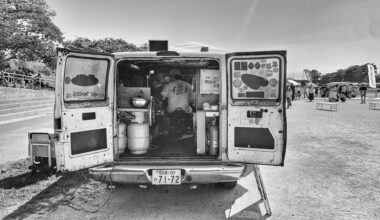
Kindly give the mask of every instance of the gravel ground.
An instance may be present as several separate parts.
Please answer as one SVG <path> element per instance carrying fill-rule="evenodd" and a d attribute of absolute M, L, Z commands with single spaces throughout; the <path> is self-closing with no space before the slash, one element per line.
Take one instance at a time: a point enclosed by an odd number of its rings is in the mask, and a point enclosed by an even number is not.
<path fill-rule="evenodd" d="M 293 106 L 288 111 L 288 144 L 285 167 L 262 166 L 261 169 L 273 214 L 269 219 L 380 219 L 380 111 L 368 110 L 368 104 L 360 105 L 358 99 L 339 104 L 337 112 L 315 110 L 316 102 L 293 101 Z M 241 180 L 235 190 L 225 190 L 218 188 L 202 187 L 196 190 L 189 190 L 186 186 L 172 187 L 156 187 L 144 190 L 134 186 L 119 186 L 113 190 L 108 190 L 105 184 L 88 179 L 88 173 L 84 171 L 49 177 L 40 174 L 36 180 L 30 180 L 25 168 L 27 161 L 19 164 L 3 166 L 5 172 L 0 175 L 0 204 L 9 211 L 0 211 L 0 217 L 33 219 L 37 218 L 48 219 L 220 219 L 228 217 L 235 219 L 262 219 L 262 206 L 257 203 L 259 197 L 252 173 Z M 14 173 L 7 174 L 9 169 Z"/>
<path fill-rule="evenodd" d="M 66 205 L 73 208 L 76 208 L 74 203 L 77 199 L 83 204 L 91 200 L 91 198 L 97 198 L 97 195 L 93 193 L 99 191 L 104 191 L 106 185 L 89 179 L 89 175 L 87 170 L 62 174 L 56 174 L 52 175 L 46 172 L 38 172 L 34 175 L 27 169 L 31 163 L 30 159 L 23 159 L 18 161 L 6 163 L 1 165 L 0 184 L 0 219 L 22 219 L 26 218 L 33 219 L 40 218 L 53 211 L 61 205 Z"/>
<path fill-rule="evenodd" d="M 23 159 L 15 162 L 10 162 L 0 165 L 0 218 L 2 218 L 8 214 L 12 213 L 14 211 L 19 207 L 30 200 L 36 195 L 48 187 L 59 179 L 55 176 L 50 176 L 46 173 L 40 173 L 33 175 L 29 172 L 28 167 L 31 163 L 30 159 Z"/>

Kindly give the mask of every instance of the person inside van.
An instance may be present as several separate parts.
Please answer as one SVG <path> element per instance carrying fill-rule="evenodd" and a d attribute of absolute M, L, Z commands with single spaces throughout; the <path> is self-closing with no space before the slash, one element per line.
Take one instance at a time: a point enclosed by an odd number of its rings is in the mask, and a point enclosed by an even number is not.
<path fill-rule="evenodd" d="M 185 128 L 187 132 L 192 132 L 192 109 L 189 103 L 193 100 L 193 95 L 192 88 L 190 84 L 182 80 L 181 72 L 177 69 L 172 69 L 169 73 L 169 75 L 174 75 L 174 81 L 167 84 L 163 89 L 161 93 L 163 99 L 168 99 L 168 104 L 167 111 L 170 115 L 170 119 L 171 131 L 175 131 L 177 133 L 182 133 Z"/>

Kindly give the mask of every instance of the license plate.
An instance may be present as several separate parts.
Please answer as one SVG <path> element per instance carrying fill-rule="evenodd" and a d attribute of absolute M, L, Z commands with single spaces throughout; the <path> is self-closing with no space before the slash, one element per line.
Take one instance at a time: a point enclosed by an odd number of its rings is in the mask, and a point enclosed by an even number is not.
<path fill-rule="evenodd" d="M 180 185 L 181 183 L 181 171 L 179 170 L 153 170 L 152 173 L 152 184 L 157 185 Z"/>

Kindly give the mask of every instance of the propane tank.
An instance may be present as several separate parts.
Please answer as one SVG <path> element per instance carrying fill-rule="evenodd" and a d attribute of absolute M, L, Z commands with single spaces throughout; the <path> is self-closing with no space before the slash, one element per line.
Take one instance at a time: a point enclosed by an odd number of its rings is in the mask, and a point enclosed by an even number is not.
<path fill-rule="evenodd" d="M 144 123 L 145 121 L 145 112 L 139 112 L 135 111 L 137 112 L 131 112 L 131 116 L 132 115 L 134 116 L 132 120 L 130 121 L 133 123 Z"/>
<path fill-rule="evenodd" d="M 130 124 L 129 124 L 127 129 L 128 135 L 128 148 L 132 154 L 143 154 L 147 152 L 149 148 L 150 145 L 149 140 L 149 125 L 146 123 L 132 123 Z"/>
<path fill-rule="evenodd" d="M 126 148 L 127 144 L 127 138 L 126 134 L 127 126 L 125 122 L 120 121 L 118 125 L 118 152 L 119 154 L 124 152 Z"/>
<path fill-rule="evenodd" d="M 209 130 L 208 128 L 209 135 L 208 133 L 209 139 L 209 154 L 212 155 L 217 155 L 218 151 L 219 140 L 218 137 L 218 129 L 216 125 L 216 118 L 214 118 L 210 123 Z"/>

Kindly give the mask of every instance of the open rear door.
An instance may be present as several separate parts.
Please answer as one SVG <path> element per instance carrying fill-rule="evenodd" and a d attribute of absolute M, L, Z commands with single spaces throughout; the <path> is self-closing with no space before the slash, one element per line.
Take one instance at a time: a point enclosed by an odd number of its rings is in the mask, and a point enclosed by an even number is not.
<path fill-rule="evenodd" d="M 286 146 L 286 123 L 285 104 L 286 98 L 285 94 L 286 80 L 286 51 L 267 51 L 263 52 L 247 52 L 226 54 L 228 81 L 228 105 L 227 109 L 228 119 L 228 158 L 231 161 L 258 164 L 275 165 L 283 165 L 284 161 Z"/>
<path fill-rule="evenodd" d="M 63 170 L 73 171 L 90 167 L 113 161 L 113 129 L 112 125 L 113 117 L 114 77 L 114 57 L 110 54 L 86 53 L 79 51 L 72 51 L 64 49 L 58 49 L 58 57 L 56 77 L 56 97 L 54 117 L 55 117 L 55 131 L 58 136 L 55 144 L 56 150 L 57 170 L 65 171 Z"/>

